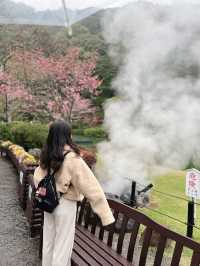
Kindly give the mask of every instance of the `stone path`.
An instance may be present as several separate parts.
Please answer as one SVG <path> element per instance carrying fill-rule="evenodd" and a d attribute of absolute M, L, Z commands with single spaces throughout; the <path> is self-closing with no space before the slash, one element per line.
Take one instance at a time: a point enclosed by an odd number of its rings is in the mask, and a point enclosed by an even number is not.
<path fill-rule="evenodd" d="M 16 172 L 12 165 L 6 160 L 0 158 L 0 222 L 0 266 L 41 266 L 40 262 L 38 258 L 38 250 L 39 240 L 30 238 L 29 231 L 29 227 L 23 211 L 20 206 L 18 200 L 17 191 L 17 187 Z"/>

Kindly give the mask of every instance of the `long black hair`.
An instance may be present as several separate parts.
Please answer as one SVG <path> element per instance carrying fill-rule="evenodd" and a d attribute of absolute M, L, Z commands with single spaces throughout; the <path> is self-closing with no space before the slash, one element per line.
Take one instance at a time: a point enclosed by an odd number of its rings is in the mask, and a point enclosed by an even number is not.
<path fill-rule="evenodd" d="M 64 160 L 64 147 L 66 144 L 69 145 L 74 152 L 79 155 L 80 151 L 76 144 L 72 141 L 71 131 L 71 127 L 67 122 L 60 120 L 57 121 L 51 124 L 46 142 L 42 150 L 40 158 L 40 166 L 44 169 L 50 169 L 50 168 L 56 171 L 60 168 Z"/>

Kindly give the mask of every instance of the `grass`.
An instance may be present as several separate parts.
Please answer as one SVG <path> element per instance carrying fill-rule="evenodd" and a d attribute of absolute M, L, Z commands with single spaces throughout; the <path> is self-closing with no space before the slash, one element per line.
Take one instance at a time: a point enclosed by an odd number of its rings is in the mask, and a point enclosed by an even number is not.
<path fill-rule="evenodd" d="M 152 202 L 150 208 L 156 211 L 158 211 L 182 221 L 185 223 L 187 222 L 187 203 L 186 201 L 170 197 L 159 193 L 155 191 L 156 190 L 175 195 L 183 198 L 189 200 L 185 195 L 185 179 L 186 171 L 172 171 L 164 176 L 155 177 L 153 181 L 154 185 L 154 191 L 152 192 L 151 201 Z M 169 218 L 170 217 L 163 216 L 151 210 L 147 209 L 140 210 L 157 222 L 165 226 L 174 231 L 183 235 L 186 235 L 187 226 L 179 222 Z M 190 265 L 189 260 L 192 253 L 188 250 L 184 250 L 183 257 L 181 265 Z M 200 230 L 194 228 L 193 238 L 195 241 L 200 242 Z M 200 227 L 200 206 L 197 205 L 196 208 L 197 219 L 196 220 L 196 226 Z M 197 202 L 200 203 L 200 201 Z"/>

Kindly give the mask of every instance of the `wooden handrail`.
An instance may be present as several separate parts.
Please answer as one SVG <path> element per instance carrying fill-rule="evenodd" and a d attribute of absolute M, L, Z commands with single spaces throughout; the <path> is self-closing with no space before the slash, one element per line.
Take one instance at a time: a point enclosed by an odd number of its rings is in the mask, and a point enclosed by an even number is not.
<path fill-rule="evenodd" d="M 195 251 L 200 252 L 200 243 L 197 242 L 178 233 L 172 231 L 164 226 L 157 223 L 144 214 L 128 206 L 116 201 L 112 200 L 108 200 L 110 206 L 112 209 L 116 209 L 120 212 L 124 214 L 126 216 L 131 219 L 132 218 L 133 219 L 142 225 L 146 226 L 157 232 L 161 234 L 162 236 L 180 243 L 183 243 L 185 247 L 186 247 Z"/>

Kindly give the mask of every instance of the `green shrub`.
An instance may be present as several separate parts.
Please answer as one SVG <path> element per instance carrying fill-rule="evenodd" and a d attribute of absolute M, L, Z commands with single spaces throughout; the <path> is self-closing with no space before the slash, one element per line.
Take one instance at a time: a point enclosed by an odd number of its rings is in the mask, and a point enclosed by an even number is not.
<path fill-rule="evenodd" d="M 77 121 L 72 123 L 72 128 L 73 130 L 80 129 L 88 128 L 89 127 L 88 124 L 84 123 L 80 121 Z"/>
<path fill-rule="evenodd" d="M 72 125 L 72 131 L 73 135 L 79 135 L 83 136 L 84 134 L 84 130 L 90 126 L 86 124 L 81 122 L 81 121 L 77 122 L 74 122 Z"/>
<path fill-rule="evenodd" d="M 13 140 L 11 132 L 10 127 L 7 123 L 0 123 L 0 140 L 4 141 L 8 140 L 12 141 Z"/>
<path fill-rule="evenodd" d="M 84 135 L 84 129 L 82 128 L 77 129 L 79 128 L 75 129 L 72 130 L 73 135 Z"/>
<path fill-rule="evenodd" d="M 10 125 L 11 129 L 11 133 L 13 137 L 13 142 L 19 145 L 24 147 L 26 150 L 34 148 L 41 148 L 43 145 L 46 139 L 48 132 L 48 127 L 45 125 L 38 123 L 34 123 L 16 122 Z"/>
<path fill-rule="evenodd" d="M 34 148 L 41 148 L 43 145 L 47 137 L 48 131 L 48 126 L 40 123 L 18 122 L 13 122 L 9 123 L 1 123 L 0 126 L 0 140 L 4 141 L 9 140 L 16 144 L 17 144 L 23 147 L 27 150 Z M 73 129 L 73 135 L 85 137 L 91 139 L 101 139 L 106 137 L 106 134 L 102 127 L 86 128 L 79 126 L 81 127 L 77 127 Z"/>
<path fill-rule="evenodd" d="M 95 127 L 93 128 L 88 128 L 83 130 L 83 135 L 87 137 L 98 138 L 105 138 L 106 136 L 106 132 L 101 128 L 103 127 Z"/>

